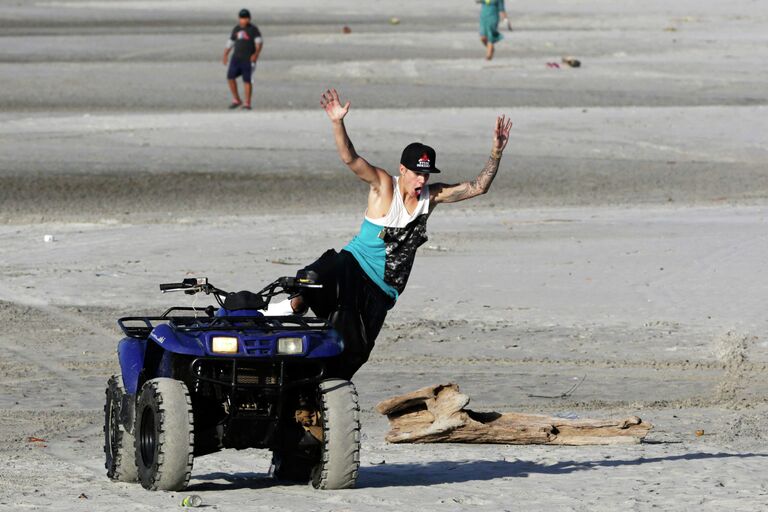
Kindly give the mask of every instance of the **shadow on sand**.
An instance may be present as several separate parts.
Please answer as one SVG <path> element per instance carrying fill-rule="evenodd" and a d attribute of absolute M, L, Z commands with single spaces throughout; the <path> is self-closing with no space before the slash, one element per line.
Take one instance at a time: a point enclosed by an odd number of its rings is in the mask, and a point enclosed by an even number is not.
<path fill-rule="evenodd" d="M 562 475 L 577 472 L 625 466 L 633 466 L 663 462 L 692 461 L 711 459 L 768 457 L 768 454 L 758 453 L 701 453 L 701 452 L 661 457 L 642 457 L 631 459 L 606 459 L 595 461 L 564 461 L 553 464 L 544 464 L 522 460 L 510 461 L 435 461 L 423 463 L 409 463 L 387 464 L 361 467 L 357 488 L 372 488 L 422 486 L 492 480 L 502 478 L 525 478 L 532 474 Z M 193 476 L 193 484 L 188 487 L 189 490 L 205 491 L 243 489 L 260 489 L 285 484 L 273 480 L 263 473 L 238 473 L 230 474 L 217 472 Z"/>
<path fill-rule="evenodd" d="M 420 464 L 395 464 L 361 468 L 361 473 L 358 482 L 358 488 L 396 487 L 401 486 L 426 486 L 440 484 L 491 480 L 501 478 L 524 478 L 536 473 L 552 475 L 559 475 L 577 472 L 624 466 L 632 466 L 674 461 L 691 461 L 707 459 L 764 457 L 768 458 L 768 454 L 747 453 L 743 454 L 717 453 L 692 453 L 672 456 L 628 459 L 606 459 L 595 461 L 564 461 L 553 464 L 543 464 L 524 460 L 508 461 L 437 461 Z"/>
<path fill-rule="evenodd" d="M 283 484 L 269 477 L 267 473 L 255 473 L 251 472 L 231 473 L 216 472 L 199 475 L 195 475 L 193 471 L 193 476 L 190 484 L 186 490 L 191 491 L 218 491 L 244 489 L 262 489 Z"/>

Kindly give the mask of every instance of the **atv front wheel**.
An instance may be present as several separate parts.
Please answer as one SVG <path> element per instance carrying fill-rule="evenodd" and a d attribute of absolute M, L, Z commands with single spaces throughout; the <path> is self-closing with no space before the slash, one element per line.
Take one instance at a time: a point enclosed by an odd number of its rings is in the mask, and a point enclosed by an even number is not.
<path fill-rule="evenodd" d="M 147 381 L 143 386 L 138 400 L 135 433 L 135 449 L 139 480 L 145 489 L 177 491 L 183 489 L 188 484 L 193 464 L 194 435 L 193 430 L 193 413 L 190 396 L 185 384 L 177 380 L 165 378 L 158 378 Z"/>
<path fill-rule="evenodd" d="M 330 379 L 320 383 L 320 399 L 322 407 L 322 415 L 323 436 L 320 461 L 312 469 L 311 482 L 314 488 L 329 490 L 350 488 L 354 487 L 358 476 L 360 443 L 360 430 L 358 396 L 354 386 L 350 381 L 339 379 Z"/>
<path fill-rule="evenodd" d="M 113 376 L 109 379 L 106 391 L 106 402 L 104 408 L 105 417 L 104 432 L 105 439 L 104 450 L 106 458 L 105 466 L 108 478 L 114 481 L 137 482 L 137 468 L 135 459 L 134 436 L 125 429 L 121 421 L 121 412 L 122 400 L 125 393 L 119 376 Z"/>

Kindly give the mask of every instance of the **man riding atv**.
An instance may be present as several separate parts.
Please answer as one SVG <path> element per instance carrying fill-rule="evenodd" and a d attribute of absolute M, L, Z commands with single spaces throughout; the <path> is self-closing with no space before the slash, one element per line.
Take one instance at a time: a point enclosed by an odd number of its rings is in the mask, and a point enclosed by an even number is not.
<path fill-rule="evenodd" d="M 430 173 L 437 173 L 434 149 L 419 143 L 409 144 L 403 152 L 398 176 L 392 176 L 357 155 L 342 123 L 350 104 L 342 105 L 335 90 L 327 90 L 320 101 L 333 124 L 339 155 L 352 171 L 370 186 L 368 206 L 360 232 L 341 252 L 330 250 L 293 277 L 281 277 L 258 292 L 226 292 L 211 285 L 206 278 L 188 278 L 181 282 L 160 284 L 161 291 L 213 295 L 219 307 L 171 307 L 159 316 L 122 317 L 118 322 L 125 336 L 117 343 L 121 374 L 110 378 L 106 389 L 104 439 L 105 465 L 109 479 L 126 482 L 139 481 L 145 489 L 179 491 L 190 482 L 194 458 L 227 449 L 261 448 L 273 451 L 271 474 L 279 480 L 310 482 L 316 489 L 343 489 L 355 486 L 360 462 L 360 432 L 358 395 L 350 378 L 367 360 L 386 315 L 405 288 L 417 248 L 426 241 L 426 221 L 437 204 L 455 202 L 485 193 L 495 176 L 512 124 L 502 116 L 497 119 L 490 158 L 475 180 L 453 185 L 427 183 Z M 281 293 L 292 297 L 280 305 L 271 305 L 271 299 Z M 319 318 L 301 317 L 309 307 Z"/>
<path fill-rule="evenodd" d="M 336 90 L 331 89 L 322 94 L 321 104 L 332 123 L 337 150 L 342 161 L 362 180 L 370 186 L 366 210 L 359 234 L 339 252 L 328 250 L 316 261 L 305 268 L 304 272 L 314 272 L 323 288 L 304 290 L 290 301 L 292 312 L 303 313 L 309 308 L 319 317 L 342 314 L 350 317 L 331 320 L 346 342 L 342 364 L 335 371 L 337 377 L 348 379 L 366 362 L 387 314 L 405 288 L 418 247 L 427 241 L 426 223 L 437 204 L 461 201 L 487 193 L 498 170 L 502 153 L 507 144 L 512 123 L 502 115 L 496 119 L 490 156 L 482 170 L 473 180 L 455 184 L 435 183 L 428 185 L 430 174 L 441 172 L 435 166 L 436 155 L 433 148 L 417 142 L 409 144 L 402 152 L 398 174 L 394 176 L 358 155 L 345 129 L 344 118 L 350 110 L 350 102 L 342 103 Z"/>

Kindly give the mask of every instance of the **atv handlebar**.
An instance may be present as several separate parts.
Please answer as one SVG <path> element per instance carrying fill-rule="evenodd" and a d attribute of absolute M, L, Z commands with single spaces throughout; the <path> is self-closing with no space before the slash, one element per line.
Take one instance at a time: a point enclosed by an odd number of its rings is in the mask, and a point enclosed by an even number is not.
<path fill-rule="evenodd" d="M 160 289 L 163 293 L 171 291 L 183 291 L 190 294 L 196 293 L 200 291 L 206 291 L 207 288 L 213 288 L 208 283 L 208 278 L 187 278 L 179 283 L 164 283 L 159 285 Z M 210 290 L 205 293 L 209 293 L 214 290 Z"/>
<path fill-rule="evenodd" d="M 264 301 L 264 305 L 268 305 L 272 297 L 283 293 L 287 294 L 291 297 L 298 294 L 299 290 L 305 288 L 322 288 L 322 284 L 318 284 L 318 275 L 312 271 L 302 270 L 294 277 L 281 277 L 276 280 L 257 293 Z M 215 287 L 209 283 L 207 278 L 204 277 L 200 278 L 187 278 L 179 283 L 165 283 L 158 285 L 162 293 L 170 292 L 183 291 L 185 294 L 192 295 L 202 292 L 208 294 L 213 294 L 219 304 L 224 307 L 222 297 L 226 297 L 229 293 Z"/>
<path fill-rule="evenodd" d="M 159 285 L 161 292 L 175 291 L 179 291 L 184 290 L 191 287 L 182 283 L 164 283 Z"/>

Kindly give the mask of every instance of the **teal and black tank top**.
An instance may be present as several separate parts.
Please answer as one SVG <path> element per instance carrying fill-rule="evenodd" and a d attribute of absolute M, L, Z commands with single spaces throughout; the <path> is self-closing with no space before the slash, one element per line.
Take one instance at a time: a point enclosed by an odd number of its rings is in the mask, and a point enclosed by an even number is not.
<path fill-rule="evenodd" d="M 414 261 L 417 248 L 427 241 L 426 225 L 429 214 L 429 187 L 423 187 L 416 207 L 412 213 L 408 213 L 398 189 L 398 177 L 392 177 L 394 191 L 390 209 L 384 217 L 375 219 L 365 216 L 359 232 L 344 249 L 353 255 L 365 273 L 388 295 L 396 300 L 405 289 Z"/>

